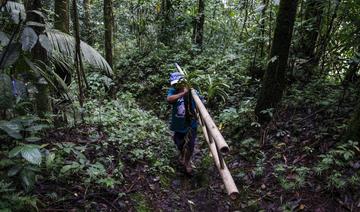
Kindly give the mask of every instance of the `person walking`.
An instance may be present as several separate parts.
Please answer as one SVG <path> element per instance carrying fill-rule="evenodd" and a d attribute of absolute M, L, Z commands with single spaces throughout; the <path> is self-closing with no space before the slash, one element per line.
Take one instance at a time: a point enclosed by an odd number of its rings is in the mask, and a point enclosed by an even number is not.
<path fill-rule="evenodd" d="M 192 169 L 191 158 L 194 151 L 195 143 L 197 136 L 197 126 L 198 124 L 195 115 L 195 103 L 192 98 L 190 90 L 186 84 L 185 79 L 183 74 L 179 72 L 175 72 L 170 74 L 170 87 L 167 94 L 167 100 L 172 106 L 172 113 L 171 117 L 170 130 L 174 131 L 173 138 L 174 142 L 179 150 L 179 160 L 180 164 L 184 165 L 187 174 L 192 174 Z"/>

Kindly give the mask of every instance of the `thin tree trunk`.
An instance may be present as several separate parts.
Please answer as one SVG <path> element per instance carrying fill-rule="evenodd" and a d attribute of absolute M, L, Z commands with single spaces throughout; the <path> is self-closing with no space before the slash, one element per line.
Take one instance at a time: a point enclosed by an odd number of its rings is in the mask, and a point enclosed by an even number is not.
<path fill-rule="evenodd" d="M 260 29 L 261 41 L 259 45 L 260 45 L 260 58 L 263 58 L 264 54 L 265 40 L 264 42 L 265 34 L 265 21 L 266 11 L 268 7 L 268 1 L 270 0 L 263 0 L 263 3 L 264 7 L 261 14 Z"/>
<path fill-rule="evenodd" d="M 321 68 L 322 72 L 323 72 L 325 63 L 325 58 L 323 58 L 325 54 L 328 42 L 330 39 L 330 35 L 333 29 L 335 18 L 336 20 L 338 10 L 341 2 L 341 0 L 338 0 L 331 18 L 330 21 L 329 26 L 324 37 L 322 39 L 323 42 L 321 43 L 319 51 L 316 53 L 314 61 L 317 65 L 322 57 L 322 61 Z"/>
<path fill-rule="evenodd" d="M 302 35 L 300 47 L 300 50 L 303 56 L 307 58 L 313 58 L 315 53 L 316 44 L 319 36 L 320 31 L 323 12 L 323 5 L 322 1 L 318 0 L 309 0 L 305 2 L 305 21 L 307 22 L 306 26 L 303 26 L 300 34 Z"/>
<path fill-rule="evenodd" d="M 84 88 L 82 79 L 84 76 L 84 72 L 82 62 L 81 52 L 80 45 L 80 39 L 79 20 L 77 6 L 77 2 L 78 1 L 74 0 L 72 1 L 73 11 L 73 25 L 75 36 L 75 67 L 77 76 L 77 80 L 79 91 L 79 103 L 81 108 L 83 108 L 84 97 L 84 93 L 83 88 Z M 84 119 L 84 115 L 82 111 L 80 114 L 81 118 L 82 122 Z"/>
<path fill-rule="evenodd" d="M 202 48 L 203 42 L 204 27 L 205 17 L 205 0 L 198 0 L 198 14 L 195 18 L 194 22 L 193 35 L 193 43 L 199 47 Z"/>
<path fill-rule="evenodd" d="M 112 47 L 113 39 L 113 15 L 112 0 L 104 0 L 104 6 L 103 10 L 104 12 L 104 16 L 105 36 L 105 57 L 112 69 L 113 67 L 113 45 Z"/>
<path fill-rule="evenodd" d="M 69 5 L 69 0 L 55 0 L 55 13 L 54 28 L 66 33 L 69 33 L 69 9 L 68 11 Z"/>
<path fill-rule="evenodd" d="M 291 42 L 297 7 L 297 0 L 281 0 L 280 3 L 279 12 L 277 18 L 276 25 L 272 47 L 270 57 L 272 58 L 269 63 L 263 79 L 262 86 L 260 93 L 259 99 L 258 99 L 255 111 L 259 118 L 262 123 L 270 120 L 270 116 L 261 112 L 265 110 L 271 108 L 275 108 L 282 98 L 283 92 L 285 88 L 285 73 L 287 66 L 288 59 Z"/>
<path fill-rule="evenodd" d="M 55 13 L 54 28 L 68 34 L 70 33 L 69 24 L 69 0 L 55 0 L 55 6 L 54 4 L 55 9 Z M 65 68 L 60 64 L 55 64 L 55 70 L 56 74 L 60 76 L 65 82 L 69 86 L 71 82 L 71 73 Z"/>
<path fill-rule="evenodd" d="M 160 17 L 161 15 L 160 21 L 161 19 L 160 28 L 160 32 L 158 37 L 159 39 L 159 41 L 168 46 L 171 44 L 172 37 L 171 28 L 171 9 L 172 7 L 171 0 L 161 0 L 161 8 Z"/>
<path fill-rule="evenodd" d="M 272 40 L 271 41 L 272 37 L 272 31 L 273 31 L 272 27 L 273 23 L 272 25 L 273 20 L 272 13 L 273 9 L 272 11 L 272 2 L 274 2 L 270 0 L 269 5 L 269 25 L 268 40 L 269 38 L 268 52 L 271 52 Z M 270 57 L 270 53 L 268 56 Z"/>
<path fill-rule="evenodd" d="M 94 41 L 91 28 L 91 18 L 90 9 L 92 2 L 92 0 L 83 0 L 84 15 L 84 19 L 85 35 L 85 40 L 89 45 L 93 45 Z"/>
<path fill-rule="evenodd" d="M 243 32 L 246 31 L 246 27 L 248 16 L 248 8 L 249 4 L 248 0 L 245 0 L 245 15 L 242 27 L 240 34 L 240 40 L 242 40 Z"/>
<path fill-rule="evenodd" d="M 36 107 L 36 111 L 39 117 L 45 117 L 46 113 L 52 112 L 51 111 L 50 92 L 49 87 L 47 83 L 42 83 L 45 81 L 42 77 L 38 77 L 40 78 L 35 79 L 35 86 L 38 92 L 35 96 Z M 32 50 L 32 58 L 34 61 L 39 60 L 46 64 L 48 59 L 47 56 L 47 52 L 38 41 L 35 46 Z M 30 0 L 26 2 L 26 7 L 27 11 L 33 10 L 38 11 L 42 11 L 42 5 L 41 0 Z M 34 12 L 28 12 L 26 22 L 33 21 L 31 22 L 36 22 L 46 24 L 42 16 Z M 46 27 L 39 25 L 31 27 L 35 30 L 37 35 L 44 33 Z M 41 67 L 44 68 L 46 67 Z"/>

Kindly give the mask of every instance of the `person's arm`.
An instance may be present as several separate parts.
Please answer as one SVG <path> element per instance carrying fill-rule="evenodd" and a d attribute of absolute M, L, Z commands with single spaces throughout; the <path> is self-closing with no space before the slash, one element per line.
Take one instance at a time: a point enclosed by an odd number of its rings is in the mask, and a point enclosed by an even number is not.
<path fill-rule="evenodd" d="M 179 99 L 180 98 L 184 96 L 189 90 L 186 88 L 184 88 L 184 90 L 182 92 L 168 96 L 167 99 L 167 100 L 169 103 L 173 103 Z"/>

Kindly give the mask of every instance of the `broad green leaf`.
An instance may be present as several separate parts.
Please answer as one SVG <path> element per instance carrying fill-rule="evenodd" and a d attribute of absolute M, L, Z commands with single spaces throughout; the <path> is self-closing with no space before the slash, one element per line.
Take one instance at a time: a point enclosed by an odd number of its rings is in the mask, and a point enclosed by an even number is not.
<path fill-rule="evenodd" d="M 21 154 L 23 158 L 27 160 L 29 162 L 33 164 L 40 165 L 41 161 L 41 154 L 39 148 L 35 146 L 31 145 L 25 145 L 21 151 Z"/>
<path fill-rule="evenodd" d="M 32 132 L 36 132 L 40 131 L 49 127 L 48 125 L 44 124 L 37 124 L 39 125 L 35 125 L 25 129 L 27 131 Z"/>
<path fill-rule="evenodd" d="M 20 134 L 21 126 L 18 125 L 14 123 L 6 121 L 0 121 L 0 129 L 1 129 L 6 132 L 9 136 L 14 138 L 17 139 L 22 139 L 22 135 Z"/>
<path fill-rule="evenodd" d="M 18 59 L 20 54 L 19 48 L 20 50 L 20 44 L 16 43 L 11 43 L 7 51 L 5 48 L 4 48 L 0 55 L 0 58 L 4 57 L 3 56 L 4 53 L 5 55 L 3 61 L 0 65 L 0 69 L 5 69 L 3 68 L 9 67 L 15 63 Z M 6 50 L 6 55 L 5 53 Z"/>
<path fill-rule="evenodd" d="M 8 45 L 9 41 L 9 38 L 8 37 L 4 32 L 0 31 L 0 45 L 4 46 Z"/>
<path fill-rule="evenodd" d="M 38 37 L 36 33 L 33 29 L 32 27 L 25 27 L 21 35 L 20 42 L 21 40 L 22 50 L 25 51 L 31 51 L 31 50 L 35 45 L 37 43 Z"/>
<path fill-rule="evenodd" d="M 51 43 L 49 39 L 45 34 L 41 34 L 40 36 L 39 34 L 39 41 L 42 47 L 50 54 L 52 53 L 52 47 Z"/>
<path fill-rule="evenodd" d="M 62 167 L 60 171 L 61 173 L 65 173 L 71 169 L 75 168 L 74 164 L 69 164 L 71 165 L 66 165 Z"/>
<path fill-rule="evenodd" d="M 15 165 L 17 166 L 13 166 L 8 172 L 7 175 L 10 177 L 14 176 L 19 173 L 19 172 L 22 168 L 23 167 L 19 165 Z"/>
<path fill-rule="evenodd" d="M 16 156 L 22 151 L 23 147 L 24 146 L 18 146 L 14 148 L 9 152 L 9 157 L 12 158 Z"/>

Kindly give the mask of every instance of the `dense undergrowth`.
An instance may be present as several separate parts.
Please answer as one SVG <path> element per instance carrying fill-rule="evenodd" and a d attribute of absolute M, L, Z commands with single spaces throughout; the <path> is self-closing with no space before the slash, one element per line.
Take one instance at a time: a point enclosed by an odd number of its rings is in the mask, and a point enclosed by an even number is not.
<path fill-rule="evenodd" d="M 120 192 L 126 183 L 126 169 L 136 168 L 137 164 L 147 164 L 142 170 L 146 175 L 173 174 L 174 170 L 170 165 L 170 160 L 174 152 L 169 132 L 165 123 L 147 112 L 139 108 L 130 93 L 119 94 L 115 101 L 97 97 L 85 105 L 86 125 L 61 129 L 51 130 L 36 137 L 30 130 L 34 128 L 38 131 L 43 131 L 44 126 L 35 124 L 38 119 L 30 116 L 23 117 L 24 122 L 29 122 L 25 131 L 30 131 L 32 137 L 28 137 L 22 142 L 22 138 L 19 138 L 18 146 L 11 150 L 5 149 L 1 151 L 2 156 L 1 165 L 1 197 L 0 204 L 2 209 L 24 209 L 30 206 L 34 209 L 38 207 L 55 208 L 61 206 L 69 209 L 73 207 L 72 202 L 76 201 L 83 208 L 102 207 L 94 205 L 92 200 L 101 194 L 93 195 L 100 192 L 115 194 L 115 199 L 123 197 L 125 193 Z M 2 121 L 2 129 L 6 129 L 9 136 L 15 137 L 23 132 L 20 124 L 14 120 L 8 122 Z M 99 81 L 90 81 L 94 98 L 103 86 L 99 87 Z M 14 192 L 22 186 L 31 193 Z M 83 202 L 78 202 L 79 196 L 84 190 Z M 1 135 L 9 142 L 14 142 L 5 134 Z M 91 79 L 96 79 L 100 76 L 96 75 Z M 88 194 L 93 194 L 88 198 L 84 197 Z"/>
<path fill-rule="evenodd" d="M 210 60 L 209 51 L 198 57 L 178 54 L 173 50 L 163 48 L 143 54 L 131 51 L 118 63 L 119 75 L 114 81 L 98 73 L 91 73 L 88 78 L 90 86 L 89 99 L 84 106 L 85 124 L 75 126 L 52 129 L 51 123 L 32 116 L 26 116 L 2 123 L 2 138 L 11 148 L 1 148 L 1 207 L 17 209 L 30 208 L 65 209 L 128 210 L 132 209 L 145 210 L 168 207 L 159 202 L 163 201 L 170 205 L 189 195 L 193 198 L 193 203 L 182 202 L 175 207 L 200 209 L 207 206 L 199 204 L 205 194 L 180 187 L 173 188 L 173 179 L 179 171 L 174 164 L 175 150 L 167 124 L 170 109 L 165 100 L 169 73 L 174 70 L 172 63 L 181 61 L 186 69 L 194 73 L 193 81 L 197 88 L 207 99 L 207 106 L 232 149 L 227 161 L 241 194 L 239 200 L 234 202 L 218 201 L 226 198 L 220 189 L 212 189 L 211 180 L 220 188 L 221 183 L 207 154 L 207 149 L 200 136 L 198 148 L 203 159 L 197 158 L 195 162 L 198 174 L 195 178 L 201 181 L 199 189 L 212 193 L 213 200 L 221 204 L 215 207 L 232 209 L 255 210 L 263 208 L 274 210 L 314 209 L 325 210 L 336 208 L 341 209 L 355 207 L 359 204 L 358 187 L 360 180 L 358 142 L 343 140 L 343 135 L 356 100 L 356 87 L 342 88 L 334 80 L 313 80 L 307 83 L 293 82 L 285 96 L 281 108 L 276 113 L 272 110 L 265 111 L 273 116 L 273 121 L 268 126 L 260 126 L 253 112 L 260 81 L 249 74 L 241 55 L 230 53 L 215 56 Z M 107 98 L 104 84 L 108 86 L 115 85 L 118 91 L 115 99 Z M 168 192 L 177 194 L 165 201 Z M 19 191 L 25 188 L 25 193 Z"/>

